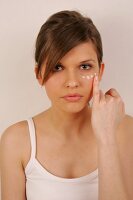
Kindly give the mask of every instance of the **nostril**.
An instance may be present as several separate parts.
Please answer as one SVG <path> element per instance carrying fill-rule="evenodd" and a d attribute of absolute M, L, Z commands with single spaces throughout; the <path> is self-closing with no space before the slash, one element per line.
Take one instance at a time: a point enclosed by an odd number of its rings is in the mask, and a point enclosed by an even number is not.
<path fill-rule="evenodd" d="M 79 86 L 78 82 L 74 81 L 70 81 L 66 83 L 66 87 L 78 87 Z"/>

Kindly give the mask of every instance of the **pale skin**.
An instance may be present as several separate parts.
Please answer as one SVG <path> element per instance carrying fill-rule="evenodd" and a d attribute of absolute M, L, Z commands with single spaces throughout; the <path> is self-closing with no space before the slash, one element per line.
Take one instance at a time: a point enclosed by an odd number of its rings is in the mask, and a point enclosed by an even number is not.
<path fill-rule="evenodd" d="M 54 175 L 66 178 L 71 178 L 83 176 L 94 171 L 97 167 L 99 171 L 99 200 L 133 200 L 133 194 L 132 188 L 133 182 L 133 152 L 132 148 L 133 144 L 133 118 L 125 114 L 124 104 L 118 92 L 114 88 L 104 94 L 100 89 L 99 83 L 102 77 L 104 69 L 104 63 L 101 63 L 101 67 L 99 67 L 96 53 L 91 43 L 86 43 L 78 46 L 66 54 L 61 60 L 63 66 L 63 70 L 52 75 L 48 81 L 44 84 L 48 97 L 50 98 L 52 105 L 49 109 L 33 117 L 36 126 L 37 142 L 38 150 L 36 156 L 42 165 L 50 171 Z M 7 128 L 2 136 L 0 148 L 1 156 L 0 155 L 1 163 L 2 195 L 2 200 L 26 200 L 25 189 L 25 177 L 24 170 L 30 158 L 30 145 L 28 127 L 26 121 L 21 121 Z M 79 73 L 81 69 L 79 63 L 90 58 L 94 61 L 88 61 L 93 67 L 89 69 L 88 73 L 97 73 L 98 76 L 87 82 L 83 79 L 79 79 L 75 74 Z M 60 97 L 71 92 L 77 92 L 83 95 L 83 97 L 81 101 L 77 103 L 67 103 Z M 93 103 L 91 108 L 87 106 L 87 103 L 90 99 L 93 94 Z M 41 86 L 42 81 L 42 76 L 36 78 Z M 70 87 L 69 83 L 74 81 L 76 84 Z M 57 154 L 60 154 L 58 161 L 56 161 Z M 35 68 L 35 73 L 37 72 L 37 68 Z M 43 68 L 45 71 L 45 63 Z M 51 124 L 51 118 L 53 123 Z"/>

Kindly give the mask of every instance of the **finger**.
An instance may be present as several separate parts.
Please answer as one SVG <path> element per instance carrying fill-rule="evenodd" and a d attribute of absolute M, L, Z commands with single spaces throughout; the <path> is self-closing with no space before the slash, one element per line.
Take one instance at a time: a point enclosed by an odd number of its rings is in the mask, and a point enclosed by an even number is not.
<path fill-rule="evenodd" d="M 122 104 L 122 112 L 125 113 L 125 105 L 123 101 Z"/>
<path fill-rule="evenodd" d="M 94 78 L 93 85 L 93 103 L 95 104 L 99 103 L 100 92 L 99 91 L 99 82 L 97 74 Z"/>
<path fill-rule="evenodd" d="M 118 93 L 116 89 L 112 88 L 105 93 L 105 94 L 110 95 L 114 97 L 118 97 L 121 98 L 120 94 Z"/>
<path fill-rule="evenodd" d="M 108 102 L 112 99 L 115 98 L 109 94 L 106 93 L 105 96 L 105 101 Z"/>
<path fill-rule="evenodd" d="M 105 96 L 102 90 L 100 90 L 100 96 L 99 101 L 105 101 Z"/>

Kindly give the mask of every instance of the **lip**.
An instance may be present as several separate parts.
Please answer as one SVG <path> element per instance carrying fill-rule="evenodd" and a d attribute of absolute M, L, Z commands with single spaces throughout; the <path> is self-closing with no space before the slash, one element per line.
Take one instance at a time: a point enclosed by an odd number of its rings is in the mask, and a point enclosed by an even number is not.
<path fill-rule="evenodd" d="M 83 96 L 79 94 L 75 93 L 77 94 L 68 94 L 62 97 L 65 99 L 65 100 L 73 102 L 80 100 Z"/>

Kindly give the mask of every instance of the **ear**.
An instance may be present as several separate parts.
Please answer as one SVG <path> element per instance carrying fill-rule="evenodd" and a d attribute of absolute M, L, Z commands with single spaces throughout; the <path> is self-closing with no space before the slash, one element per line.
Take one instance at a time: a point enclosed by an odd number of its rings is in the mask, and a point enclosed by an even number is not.
<path fill-rule="evenodd" d="M 41 86 L 42 86 L 42 80 L 43 82 L 42 77 L 40 73 L 38 73 L 38 66 L 36 64 L 34 70 L 36 78 Z"/>
<path fill-rule="evenodd" d="M 105 65 L 102 61 L 99 69 L 99 81 L 101 81 L 104 71 L 105 67 Z"/>

